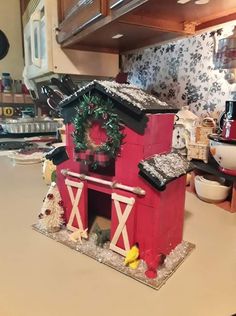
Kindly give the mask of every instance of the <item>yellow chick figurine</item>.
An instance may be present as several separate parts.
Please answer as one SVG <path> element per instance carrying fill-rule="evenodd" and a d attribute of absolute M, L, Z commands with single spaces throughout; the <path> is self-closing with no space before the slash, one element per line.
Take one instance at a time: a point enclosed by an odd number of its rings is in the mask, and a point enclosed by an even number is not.
<path fill-rule="evenodd" d="M 139 247 L 138 243 L 135 243 L 127 253 L 124 261 L 125 265 L 130 267 L 132 269 L 137 269 L 140 260 L 138 259 L 139 255 Z"/>

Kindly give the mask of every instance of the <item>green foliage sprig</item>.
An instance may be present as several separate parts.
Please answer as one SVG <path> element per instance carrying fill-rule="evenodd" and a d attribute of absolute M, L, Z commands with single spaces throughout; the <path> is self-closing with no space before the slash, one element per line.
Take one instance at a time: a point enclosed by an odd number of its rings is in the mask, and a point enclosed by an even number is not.
<path fill-rule="evenodd" d="M 110 100 L 105 101 L 101 97 L 95 96 L 87 96 L 85 95 L 79 105 L 76 109 L 76 115 L 74 121 L 75 130 L 73 134 L 76 152 L 83 151 L 89 149 L 95 152 L 103 152 L 109 155 L 110 158 L 115 158 L 119 152 L 124 136 L 121 131 L 120 128 L 118 115 L 112 111 L 113 105 Z M 107 136 L 107 140 L 103 143 L 99 145 L 94 146 L 88 135 L 89 135 L 89 130 L 93 122 L 100 121 L 101 123 L 101 127 L 105 129 Z"/>

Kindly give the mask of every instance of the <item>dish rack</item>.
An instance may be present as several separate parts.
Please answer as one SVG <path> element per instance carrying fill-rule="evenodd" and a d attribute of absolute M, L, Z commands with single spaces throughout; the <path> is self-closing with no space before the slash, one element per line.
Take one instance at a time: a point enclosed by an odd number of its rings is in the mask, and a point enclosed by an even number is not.
<path fill-rule="evenodd" d="M 9 122 L 5 123 L 3 127 L 4 131 L 10 134 L 25 134 L 30 133 L 28 134 L 37 133 L 51 133 L 56 132 L 59 126 L 59 123 L 55 121 L 46 121 L 34 120 L 29 122 L 21 121 Z"/>

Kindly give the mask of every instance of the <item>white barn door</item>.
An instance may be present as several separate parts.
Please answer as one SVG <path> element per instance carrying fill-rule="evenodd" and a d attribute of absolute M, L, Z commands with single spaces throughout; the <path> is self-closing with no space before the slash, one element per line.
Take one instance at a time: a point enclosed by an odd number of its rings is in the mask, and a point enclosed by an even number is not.
<path fill-rule="evenodd" d="M 72 207 L 70 214 L 69 220 L 67 224 L 67 228 L 72 231 L 76 231 L 79 227 L 82 230 L 84 230 L 82 219 L 83 213 L 84 210 L 80 209 L 80 203 L 83 191 L 84 184 L 81 182 L 77 182 L 66 179 L 65 181 L 68 191 Z M 78 227 L 75 226 L 75 220 L 77 221 Z M 73 188 L 75 189 L 73 191 L 72 187 Z M 76 192 L 75 194 L 73 193 Z"/>
<path fill-rule="evenodd" d="M 132 245 L 131 243 L 133 242 L 132 237 L 133 239 L 134 228 L 132 224 L 132 222 L 128 229 L 127 226 L 127 221 L 132 215 L 132 219 L 134 217 L 132 213 L 133 208 L 135 203 L 135 199 L 132 197 L 128 197 L 120 195 L 116 193 L 113 193 L 112 196 L 113 203 L 112 210 L 115 214 L 113 214 L 112 215 L 112 221 L 114 221 L 114 218 L 116 213 L 117 221 L 117 225 L 115 229 L 112 239 L 110 243 L 110 249 L 124 256 L 125 256 L 127 252 L 130 248 Z M 124 248 L 118 245 L 118 240 L 119 242 L 120 236 L 123 240 L 123 242 Z M 123 206 L 123 210 L 122 212 L 121 204 L 126 207 L 124 208 Z M 114 225 L 114 223 L 111 224 Z"/>

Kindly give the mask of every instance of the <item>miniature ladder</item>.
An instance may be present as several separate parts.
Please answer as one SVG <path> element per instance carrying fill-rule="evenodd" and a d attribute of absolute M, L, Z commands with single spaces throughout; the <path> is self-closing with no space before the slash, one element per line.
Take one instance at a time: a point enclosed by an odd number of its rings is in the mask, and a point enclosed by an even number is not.
<path fill-rule="evenodd" d="M 130 244 L 127 231 L 126 223 L 129 216 L 132 210 L 135 200 L 134 198 L 130 198 L 113 193 L 112 196 L 113 201 L 114 199 L 114 204 L 118 219 L 119 223 L 116 230 L 110 243 L 110 249 L 124 256 L 126 255 L 127 251 L 131 250 L 130 249 Z M 116 245 L 121 234 L 123 238 L 124 242 L 125 250 L 121 248 Z M 120 202 L 127 204 L 123 214 L 122 213 L 121 209 Z"/>
<path fill-rule="evenodd" d="M 84 185 L 81 181 L 80 183 L 66 179 L 65 182 L 66 185 L 68 190 L 72 206 L 72 208 L 69 220 L 67 224 L 67 228 L 72 231 L 76 231 L 78 228 L 82 230 L 84 230 L 81 218 L 79 207 L 79 203 Z M 73 222 L 76 217 L 79 228 L 73 226 Z M 72 189 L 72 187 L 77 188 L 76 194 L 75 197 Z"/>

